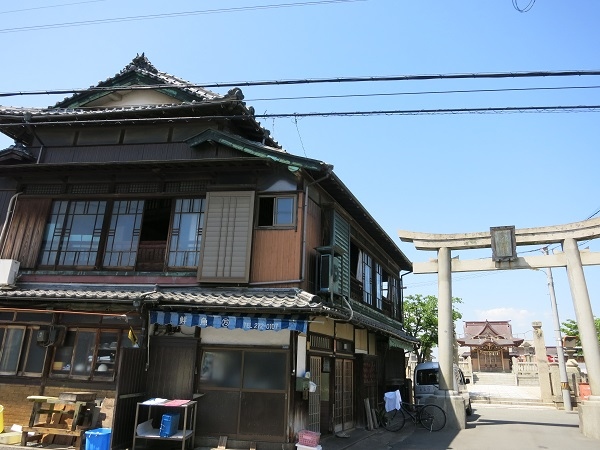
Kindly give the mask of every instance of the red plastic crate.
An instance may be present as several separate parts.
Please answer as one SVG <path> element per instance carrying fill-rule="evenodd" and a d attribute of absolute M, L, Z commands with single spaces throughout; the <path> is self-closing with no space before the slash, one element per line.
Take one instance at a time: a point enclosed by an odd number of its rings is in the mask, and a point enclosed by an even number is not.
<path fill-rule="evenodd" d="M 298 432 L 299 444 L 304 445 L 310 447 L 314 447 L 318 446 L 320 438 L 320 433 L 307 430 L 302 430 Z"/>

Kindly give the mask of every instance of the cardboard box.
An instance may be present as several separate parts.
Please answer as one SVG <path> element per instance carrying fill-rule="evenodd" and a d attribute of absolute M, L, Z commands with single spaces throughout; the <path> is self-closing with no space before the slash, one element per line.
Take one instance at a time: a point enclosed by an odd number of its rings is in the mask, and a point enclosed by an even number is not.
<path fill-rule="evenodd" d="M 20 444 L 22 434 L 20 432 L 8 431 L 10 432 L 6 432 L 0 433 L 0 444 L 15 444 L 19 443 Z"/>
<path fill-rule="evenodd" d="M 296 443 L 297 450 L 322 450 L 322 446 L 320 445 L 315 446 L 317 447 L 312 447 Z"/>

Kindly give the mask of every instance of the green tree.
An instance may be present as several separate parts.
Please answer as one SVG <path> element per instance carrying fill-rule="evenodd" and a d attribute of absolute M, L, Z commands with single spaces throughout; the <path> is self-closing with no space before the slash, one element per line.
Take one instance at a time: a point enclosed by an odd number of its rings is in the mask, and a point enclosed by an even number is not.
<path fill-rule="evenodd" d="M 404 327 L 407 333 L 419 339 L 420 343 L 415 346 L 415 351 L 418 362 L 426 361 L 431 359 L 432 351 L 438 344 L 438 301 L 437 297 L 432 295 L 424 296 L 420 294 L 406 296 L 404 299 Z M 462 317 L 462 314 L 456 309 L 455 305 L 462 303 L 462 299 L 454 297 L 452 299 L 453 309 L 452 313 L 454 322 Z"/>
<path fill-rule="evenodd" d="M 578 324 L 574 319 L 568 319 L 561 324 L 560 330 L 563 336 L 572 336 L 577 338 L 576 345 L 580 349 L 581 349 L 581 342 L 579 333 Z M 594 319 L 597 337 L 600 344 L 600 318 L 596 317 Z M 578 350 L 577 354 L 582 354 L 581 350 Z"/>

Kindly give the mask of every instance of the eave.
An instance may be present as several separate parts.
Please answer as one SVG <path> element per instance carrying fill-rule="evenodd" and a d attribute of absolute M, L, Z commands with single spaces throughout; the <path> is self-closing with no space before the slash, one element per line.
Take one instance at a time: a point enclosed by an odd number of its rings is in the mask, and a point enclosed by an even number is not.
<path fill-rule="evenodd" d="M 399 323 L 395 323 L 389 319 L 382 321 L 375 311 L 371 313 L 350 311 L 343 308 L 332 308 L 323 304 L 318 296 L 296 288 L 209 288 L 197 287 L 183 288 L 142 285 L 125 287 L 120 285 L 58 284 L 23 283 L 11 289 L 0 289 L 0 298 L 3 308 L 42 309 L 48 313 L 58 309 L 72 311 L 95 311 L 101 314 L 106 312 L 123 311 L 124 308 L 145 305 L 150 308 L 166 311 L 200 311 L 242 313 L 323 315 L 344 320 L 355 325 L 396 338 L 411 345 L 417 343 L 417 339 L 406 334 Z"/>
<path fill-rule="evenodd" d="M 267 158 L 254 158 L 240 157 L 238 158 L 220 158 L 195 160 L 145 161 L 128 161 L 68 163 L 59 163 L 0 165 L 0 176 L 18 180 L 28 176 L 34 176 L 40 174 L 51 174 L 53 179 L 74 174 L 80 174 L 85 171 L 91 172 L 112 174 L 116 176 L 120 173 L 127 174 L 148 172 L 155 176 L 161 172 L 171 171 L 180 174 L 188 173 L 199 176 L 203 173 L 211 174 L 220 169 L 231 171 L 232 169 L 266 171 L 274 162 Z"/>
<path fill-rule="evenodd" d="M 315 172 L 311 174 L 314 178 L 320 178 L 319 185 L 329 193 L 336 202 L 340 204 L 387 254 L 391 256 L 400 267 L 401 270 L 412 271 L 412 263 L 383 229 L 360 202 L 344 184 L 333 172 L 329 177 L 323 178 L 323 174 Z"/>
<path fill-rule="evenodd" d="M 321 161 L 295 156 L 277 148 L 271 147 L 230 134 L 211 129 L 203 132 L 185 141 L 193 148 L 206 142 L 212 142 L 227 146 L 253 156 L 269 159 L 281 164 L 287 165 L 289 168 L 302 169 L 321 172 L 331 170 L 333 167 Z"/>

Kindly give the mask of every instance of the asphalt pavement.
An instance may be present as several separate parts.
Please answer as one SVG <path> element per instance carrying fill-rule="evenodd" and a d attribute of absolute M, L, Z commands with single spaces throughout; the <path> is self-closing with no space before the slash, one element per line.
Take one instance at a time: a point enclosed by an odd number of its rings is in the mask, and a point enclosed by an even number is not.
<path fill-rule="evenodd" d="M 322 440 L 322 450 L 436 450 L 449 449 L 466 450 L 545 449 L 559 449 L 596 450 L 600 449 L 600 441 L 583 436 L 579 430 L 579 420 L 577 411 L 569 412 L 545 406 L 484 404 L 475 403 L 474 412 L 467 420 L 467 427 L 463 430 L 450 430 L 446 429 L 436 432 L 430 432 L 408 421 L 400 432 L 388 432 L 383 429 L 369 431 L 357 429 L 347 433 L 348 437 L 344 438 L 332 436 Z"/>

